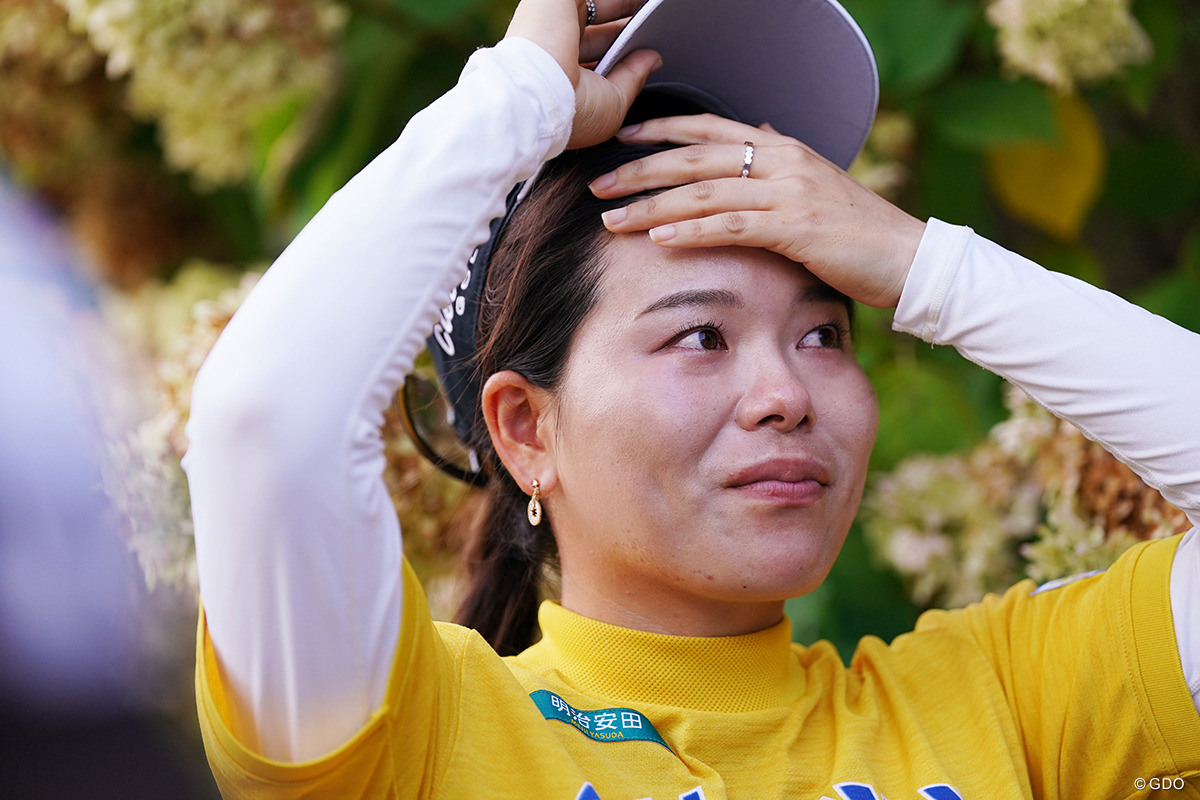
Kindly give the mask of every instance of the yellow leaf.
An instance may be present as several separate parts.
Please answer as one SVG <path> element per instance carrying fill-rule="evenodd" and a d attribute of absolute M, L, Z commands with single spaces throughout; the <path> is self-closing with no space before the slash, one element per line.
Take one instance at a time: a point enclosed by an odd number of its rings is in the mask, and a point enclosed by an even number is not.
<path fill-rule="evenodd" d="M 1106 163 L 1105 147 L 1099 125 L 1087 104 L 1076 95 L 1056 95 L 1053 100 L 1060 137 L 1059 142 L 1032 142 L 995 146 L 987 152 L 988 173 L 993 192 L 999 203 L 1011 216 L 1064 241 L 1076 240 L 1102 188 Z"/>

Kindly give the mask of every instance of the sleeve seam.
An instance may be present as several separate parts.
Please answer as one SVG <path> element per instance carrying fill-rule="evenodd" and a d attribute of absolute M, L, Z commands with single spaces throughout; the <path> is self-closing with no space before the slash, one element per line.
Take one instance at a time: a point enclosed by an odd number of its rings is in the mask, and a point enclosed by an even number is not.
<path fill-rule="evenodd" d="M 930 341 L 935 341 L 940 318 L 947 296 L 964 258 L 970 240 L 974 233 L 969 227 L 961 227 L 948 256 L 945 266 L 939 276 L 934 295 L 926 314 L 926 320 L 921 333 L 921 338 Z"/>

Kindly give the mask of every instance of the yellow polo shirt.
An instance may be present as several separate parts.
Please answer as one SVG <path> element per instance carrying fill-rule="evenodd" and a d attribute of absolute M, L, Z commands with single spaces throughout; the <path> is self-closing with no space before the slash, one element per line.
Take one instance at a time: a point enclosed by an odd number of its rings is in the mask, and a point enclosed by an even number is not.
<path fill-rule="evenodd" d="M 320 760 L 297 764 L 272 763 L 247 749 L 230 733 L 227 694 L 201 618 L 197 680 L 201 726 L 212 769 L 226 798 L 544 798 L 548 800 L 700 800 L 784 798 L 847 800 L 979 800 L 983 798 L 1200 798 L 1200 721 L 1182 676 L 1169 605 L 1169 570 L 1178 538 L 1137 545 L 1105 573 L 1044 592 L 1025 582 L 964 610 L 925 613 L 913 631 L 888 644 L 866 637 L 847 667 L 827 642 L 808 647 L 791 643 L 788 620 L 767 630 L 740 637 L 696 638 L 650 634 L 598 623 L 546 602 L 539 616 L 544 639 L 521 655 L 501 660 L 473 630 L 431 621 L 420 585 L 409 569 L 405 575 L 404 617 L 386 700 L 356 736 Z"/>

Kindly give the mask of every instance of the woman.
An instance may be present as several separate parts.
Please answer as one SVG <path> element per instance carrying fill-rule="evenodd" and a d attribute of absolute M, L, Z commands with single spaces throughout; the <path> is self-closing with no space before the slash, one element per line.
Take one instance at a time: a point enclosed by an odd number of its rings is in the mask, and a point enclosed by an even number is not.
<path fill-rule="evenodd" d="M 896 328 L 949 344 L 1014 381 L 1128 460 L 1197 522 L 1200 512 L 1199 430 L 1188 398 L 1200 385 L 1171 366 L 1200 359 L 1200 338 L 1091 288 L 1050 274 L 960 228 L 912 220 L 788 137 L 709 116 L 653 120 L 619 134 L 625 145 L 683 144 L 669 151 L 609 145 L 555 160 L 519 208 L 495 253 L 480 327 L 481 425 L 472 436 L 492 474 L 492 514 L 467 615 L 502 649 L 521 649 L 542 558 L 558 552 L 562 601 L 539 608 L 540 643 L 507 660 L 467 628 L 431 624 L 418 583 L 402 562 L 397 521 L 381 479 L 380 420 L 474 248 L 512 187 L 560 150 L 609 140 L 657 57 L 632 53 L 605 79 L 577 65 L 599 57 L 605 30 L 582 31 L 586 7 L 563 0 L 523 0 L 503 43 L 474 55 L 458 86 L 411 122 L 401 139 L 335 197 L 271 269 L 221 338 L 196 382 L 188 458 L 203 601 L 198 674 L 202 726 L 213 768 L 227 796 L 395 796 L 597 798 L 839 797 L 843 798 L 1136 797 L 1135 780 L 1176 780 L 1195 796 L 1200 766 L 1197 534 L 1135 548 L 1107 573 L 1034 595 L 1027 584 L 966 611 L 931 614 L 890 646 L 866 639 L 848 669 L 829 646 L 792 647 L 782 602 L 820 584 L 856 511 L 877 419 L 872 391 L 853 359 L 845 297 L 896 310 Z M 632 9 L 595 0 L 597 22 L 620 18 Z M 524 589 L 513 599 L 490 578 L 517 573 Z"/>

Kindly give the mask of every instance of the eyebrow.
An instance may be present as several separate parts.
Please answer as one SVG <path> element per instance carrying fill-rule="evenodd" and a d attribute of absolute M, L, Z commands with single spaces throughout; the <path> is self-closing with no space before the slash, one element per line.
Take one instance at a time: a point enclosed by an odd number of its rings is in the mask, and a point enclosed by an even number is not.
<path fill-rule="evenodd" d="M 745 306 L 741 296 L 729 291 L 718 289 L 698 289 L 681 291 L 662 297 L 654 302 L 640 313 L 638 317 L 662 310 L 695 306 L 715 306 L 739 309 Z"/>
<path fill-rule="evenodd" d="M 744 307 L 744 302 L 740 296 L 730 291 L 718 289 L 695 289 L 676 292 L 658 299 L 640 313 L 639 317 L 662 310 L 698 306 L 715 306 L 727 308 L 740 309 Z M 803 305 L 813 303 L 832 303 L 849 305 L 849 299 L 842 293 L 823 283 L 815 283 L 798 291 L 794 300 L 795 305 Z"/>

